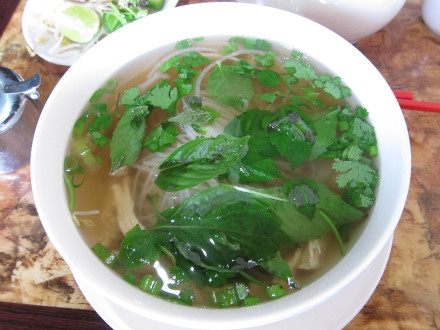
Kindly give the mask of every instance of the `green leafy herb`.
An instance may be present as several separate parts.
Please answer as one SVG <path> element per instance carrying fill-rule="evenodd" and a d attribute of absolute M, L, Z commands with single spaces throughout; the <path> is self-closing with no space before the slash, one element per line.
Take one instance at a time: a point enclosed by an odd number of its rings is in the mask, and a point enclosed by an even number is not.
<path fill-rule="evenodd" d="M 265 86 L 270 87 L 276 87 L 280 82 L 280 77 L 278 73 L 272 70 L 262 70 L 257 73 L 257 78 L 259 82 Z"/>
<path fill-rule="evenodd" d="M 265 206 L 247 194 L 230 187 L 220 186 L 199 191 L 187 199 L 178 207 L 166 214 L 167 222 L 154 226 L 153 231 L 164 231 L 168 233 L 167 237 L 174 243 L 180 254 L 196 265 L 219 271 L 235 271 L 255 266 L 256 262 L 272 258 L 279 249 L 289 244 L 289 240 L 285 233 L 281 230 L 278 223 L 272 219 Z"/>
<path fill-rule="evenodd" d="M 292 111 L 285 116 L 281 113 L 277 114 L 268 127 L 268 131 L 271 142 L 280 153 L 288 159 L 291 165 L 292 169 L 296 168 L 299 164 L 308 158 L 312 150 L 315 138 L 312 130 L 300 115 L 296 112 Z"/>
<path fill-rule="evenodd" d="M 142 148 L 142 141 L 144 137 L 146 125 L 145 120 L 146 116 L 149 114 L 149 110 L 147 106 L 139 106 L 130 109 L 124 114 L 118 123 L 114 131 L 111 143 L 110 144 L 110 156 L 112 164 L 111 169 L 113 171 L 123 166 L 134 163 L 137 159 Z"/>
<path fill-rule="evenodd" d="M 197 132 L 204 134 L 207 132 L 203 127 L 213 123 L 215 119 L 219 117 L 220 113 L 213 109 L 207 106 L 202 106 L 201 98 L 194 97 L 186 98 L 187 104 L 184 108 L 183 112 L 174 117 L 172 117 L 168 120 L 171 122 L 179 123 L 183 125 L 189 125 L 193 127 Z"/>
<path fill-rule="evenodd" d="M 264 51 L 268 51 L 271 49 L 272 45 L 268 42 L 266 40 L 260 39 L 247 38 L 237 37 L 233 37 L 229 39 L 230 44 L 231 42 L 241 44 L 246 48 L 249 49 L 255 49 Z"/>
<path fill-rule="evenodd" d="M 161 189 L 168 191 L 176 191 L 191 187 L 224 173 L 227 169 L 237 161 L 247 144 L 247 137 L 241 138 L 236 138 L 226 135 L 220 135 L 215 138 L 200 138 L 189 142 L 178 148 L 172 153 L 160 164 L 159 168 L 161 171 L 155 182 Z"/>
<path fill-rule="evenodd" d="M 238 109 L 244 110 L 254 93 L 252 79 L 247 75 L 237 73 L 229 66 L 222 64 L 218 64 L 208 78 L 208 91 L 211 97 L 220 103 L 234 107 Z"/>
<path fill-rule="evenodd" d="M 191 47 L 192 43 L 190 39 L 186 39 L 176 42 L 175 47 L 175 49 L 185 49 Z"/>
<path fill-rule="evenodd" d="M 178 64 L 185 64 L 189 65 L 194 68 L 211 62 L 211 60 L 203 56 L 199 53 L 194 51 L 190 51 L 185 53 L 178 55 L 172 57 L 160 65 L 160 69 L 162 72 L 166 72 L 173 68 Z"/>
<path fill-rule="evenodd" d="M 176 69 L 178 76 L 178 78 L 174 80 L 174 82 L 179 92 L 180 96 L 185 96 L 191 93 L 193 89 L 193 80 L 195 76 L 199 73 L 190 66 L 186 64 L 178 64 L 176 65 Z"/>
<path fill-rule="evenodd" d="M 162 151 L 171 144 L 175 143 L 178 132 L 176 126 L 172 123 L 168 121 L 164 121 L 155 129 L 149 134 L 145 138 L 142 144 L 142 148 L 148 147 L 151 152 Z"/>
<path fill-rule="evenodd" d="M 115 254 L 110 251 L 100 243 L 98 243 L 92 247 L 92 250 L 98 257 L 102 261 L 106 264 L 108 265 L 112 265 L 115 263 L 116 259 L 116 258 Z"/>
<path fill-rule="evenodd" d="M 175 105 L 178 99 L 178 95 L 177 88 L 172 88 L 170 84 L 167 80 L 164 80 L 155 85 L 144 94 L 140 97 L 141 101 L 145 104 L 164 109 L 165 110 L 172 114 L 176 113 L 175 112 Z"/>
<path fill-rule="evenodd" d="M 139 7 L 136 0 L 135 4 L 131 6 L 122 3 L 116 4 L 110 3 L 108 8 L 111 8 L 111 11 L 103 11 L 103 25 L 104 29 L 107 33 L 111 33 L 125 25 L 149 14 L 148 9 L 143 9 Z"/>
<path fill-rule="evenodd" d="M 276 178 L 280 178 L 282 175 L 274 163 L 272 158 L 279 154 L 273 146 L 269 137 L 265 132 L 263 125 L 264 120 L 273 116 L 273 113 L 269 111 L 262 111 L 255 109 L 251 109 L 233 119 L 224 129 L 224 133 L 240 138 L 240 137 L 249 136 L 248 145 L 248 149 L 246 155 L 230 168 L 227 174 L 228 179 L 234 182 L 246 183 L 270 181 Z"/>
<path fill-rule="evenodd" d="M 118 258 L 120 262 L 124 264 L 125 268 L 130 269 L 130 268 L 139 267 L 148 263 L 153 262 L 160 258 L 163 254 L 159 247 L 156 243 L 154 234 L 150 231 L 142 230 L 138 224 L 129 231 L 128 231 L 123 241 L 122 241 Z"/>
<path fill-rule="evenodd" d="M 333 169 L 339 172 L 342 172 L 342 174 L 338 175 L 336 179 L 338 186 L 342 188 L 347 187 L 362 187 L 374 185 L 377 181 L 377 171 L 371 168 L 369 164 L 359 161 L 344 161 L 337 159 L 332 166 Z"/>
<path fill-rule="evenodd" d="M 266 68 L 269 68 L 274 64 L 275 60 L 275 54 L 272 52 L 266 52 L 266 54 L 264 55 L 259 55 L 255 57 L 255 61 L 259 64 Z"/>
<path fill-rule="evenodd" d="M 118 84 L 117 80 L 113 78 L 112 78 L 108 80 L 107 80 L 103 87 L 98 89 L 94 92 L 89 100 L 89 103 L 93 104 L 99 102 L 102 96 L 107 93 L 108 94 L 113 94 L 117 88 Z"/>

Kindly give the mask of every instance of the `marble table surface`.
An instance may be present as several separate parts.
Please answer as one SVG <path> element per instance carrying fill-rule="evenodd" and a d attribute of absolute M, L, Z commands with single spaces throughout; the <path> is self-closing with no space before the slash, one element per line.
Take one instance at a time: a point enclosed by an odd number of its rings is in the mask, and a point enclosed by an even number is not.
<path fill-rule="evenodd" d="M 412 152 L 412 176 L 410 190 L 406 206 L 395 234 L 390 259 L 380 283 L 368 302 L 356 317 L 347 325 L 346 329 L 440 329 L 440 137 L 440 114 L 407 110 L 403 111 L 409 130 Z M 12 173 L 0 175 L 0 302 L 41 306 L 67 307 L 82 310 L 92 309 L 80 291 L 68 267 L 52 246 L 43 229 L 34 205 L 30 181 L 29 166 Z M 381 31 L 356 43 L 356 47 L 367 56 L 384 76 L 393 89 L 412 91 L 416 99 L 440 103 L 440 37 L 431 32 L 422 21 L 421 14 L 422 0 L 409 0 L 395 19 Z M 25 78 L 29 78 L 35 73 L 40 73 L 42 80 L 39 90 L 41 104 L 45 103 L 51 91 L 68 68 L 49 63 L 29 51 L 21 32 L 21 14 L 26 0 L 21 0 L 0 39 L 0 65 L 13 69 Z M 183 0 L 178 5 L 208 1 L 192 0 Z"/>

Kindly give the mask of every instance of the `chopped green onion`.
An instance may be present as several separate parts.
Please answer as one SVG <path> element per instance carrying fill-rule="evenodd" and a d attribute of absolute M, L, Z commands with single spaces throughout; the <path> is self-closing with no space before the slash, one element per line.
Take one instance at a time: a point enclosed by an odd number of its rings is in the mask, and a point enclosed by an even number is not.
<path fill-rule="evenodd" d="M 250 297 L 251 296 L 247 297 L 243 300 L 243 306 L 245 306 L 247 307 L 256 305 L 260 303 L 260 299 L 258 297 L 254 296 Z"/>
<path fill-rule="evenodd" d="M 343 132 L 348 131 L 349 129 L 349 125 L 347 121 L 343 121 L 339 122 L 339 129 Z"/>
<path fill-rule="evenodd" d="M 123 277 L 125 281 L 134 286 L 136 285 L 137 279 L 136 275 L 133 274 L 129 272 L 126 272 Z"/>
<path fill-rule="evenodd" d="M 215 294 L 215 301 L 217 302 L 217 306 L 221 308 L 226 307 L 228 307 L 235 304 L 239 302 L 239 298 L 235 287 L 231 287 L 226 289 Z"/>
<path fill-rule="evenodd" d="M 266 288 L 266 292 L 268 295 L 270 299 L 276 299 L 286 294 L 286 291 L 282 288 L 280 284 L 275 284 Z"/>
<path fill-rule="evenodd" d="M 161 291 L 162 286 L 162 282 L 149 275 L 144 275 L 141 280 L 139 284 L 139 288 L 150 293 L 154 295 L 158 295 Z"/>
<path fill-rule="evenodd" d="M 98 243 L 91 248 L 94 253 L 98 256 L 98 258 L 106 264 L 111 266 L 115 263 L 116 259 L 116 257 L 114 253 L 113 253 L 100 243 Z"/>
<path fill-rule="evenodd" d="M 91 150 L 84 141 L 79 139 L 75 139 L 73 142 L 73 146 L 78 155 L 80 156 L 89 169 L 94 170 L 96 170 L 100 166 L 98 161 L 96 159 Z"/>
<path fill-rule="evenodd" d="M 63 177 L 66 184 L 68 190 L 69 200 L 69 210 L 72 211 L 73 211 L 75 202 L 75 193 L 74 186 L 72 180 L 66 175 L 68 174 L 64 174 Z"/>
<path fill-rule="evenodd" d="M 182 289 L 179 294 L 179 301 L 187 305 L 192 305 L 194 301 L 194 291 L 189 289 Z"/>
<path fill-rule="evenodd" d="M 249 295 L 249 291 L 245 284 L 241 283 L 238 283 L 235 288 L 236 288 L 236 290 L 239 300 L 244 300 Z"/>
<path fill-rule="evenodd" d="M 372 145 L 371 147 L 370 145 L 369 152 L 370 156 L 373 157 L 378 156 L 378 149 L 377 145 Z"/>

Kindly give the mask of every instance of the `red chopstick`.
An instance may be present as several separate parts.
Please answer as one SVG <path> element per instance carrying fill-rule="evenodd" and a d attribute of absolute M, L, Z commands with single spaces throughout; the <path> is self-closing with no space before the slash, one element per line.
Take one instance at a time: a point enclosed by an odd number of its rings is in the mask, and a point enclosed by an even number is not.
<path fill-rule="evenodd" d="M 411 99 L 411 101 L 414 97 L 413 93 L 409 91 L 395 91 L 397 90 L 393 91 L 396 98 L 401 99 Z"/>
<path fill-rule="evenodd" d="M 413 93 L 409 91 L 393 91 L 401 108 L 409 110 L 415 110 L 429 112 L 440 113 L 440 103 L 422 101 L 414 100 L 413 97 Z"/>

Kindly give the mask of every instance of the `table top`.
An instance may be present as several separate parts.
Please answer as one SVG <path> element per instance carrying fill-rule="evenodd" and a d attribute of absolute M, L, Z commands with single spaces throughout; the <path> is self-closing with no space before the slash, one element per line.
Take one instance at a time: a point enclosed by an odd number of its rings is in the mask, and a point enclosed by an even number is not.
<path fill-rule="evenodd" d="M 396 230 L 389 262 L 380 283 L 366 305 L 354 319 L 347 325 L 346 329 L 440 329 L 440 210 L 440 177 L 439 173 L 440 143 L 436 138 L 440 131 L 440 114 L 408 110 L 403 111 L 409 130 L 412 152 L 412 176 L 409 194 L 403 214 Z M 104 322 L 97 316 L 80 291 L 68 267 L 52 246 L 42 227 L 36 211 L 31 190 L 29 170 L 28 166 L 13 173 L 0 175 L 0 326 L 8 324 L 14 329 L 23 328 L 39 323 L 43 329 L 54 325 L 54 319 L 65 329 L 74 328 L 106 328 Z M 379 32 L 356 43 L 356 47 L 372 61 L 394 90 L 413 91 L 415 99 L 440 103 L 440 37 L 431 32 L 422 21 L 421 14 L 422 0 L 407 0 L 405 6 L 392 22 Z M 21 15 L 26 0 L 20 0 L 0 39 L 0 65 L 11 68 L 25 78 L 29 78 L 35 73 L 40 73 L 42 80 L 39 90 L 41 104 L 45 103 L 50 93 L 67 68 L 49 63 L 29 51 L 21 32 Z M 209 2 L 209 0 L 180 0 L 179 5 L 200 2 Z"/>

